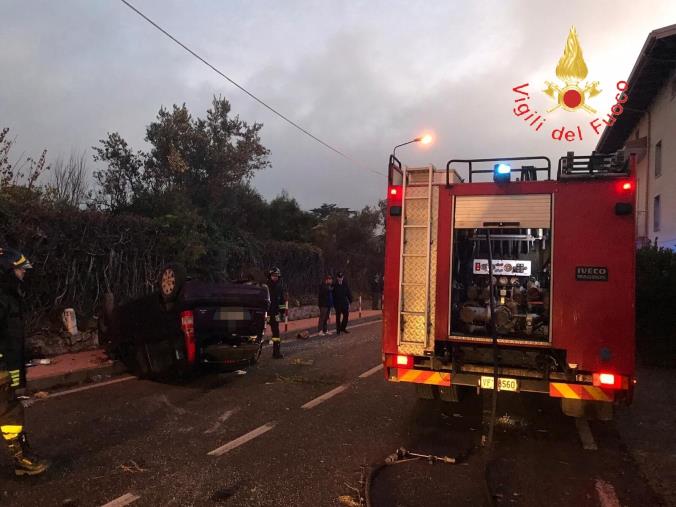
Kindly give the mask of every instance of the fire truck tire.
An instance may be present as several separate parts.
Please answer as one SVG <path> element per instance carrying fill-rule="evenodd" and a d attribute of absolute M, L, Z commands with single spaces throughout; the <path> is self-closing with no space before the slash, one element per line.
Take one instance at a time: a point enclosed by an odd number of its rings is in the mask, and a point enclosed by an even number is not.
<path fill-rule="evenodd" d="M 437 386 L 425 384 L 415 384 L 416 388 L 416 397 L 419 399 L 433 400 L 439 398 L 438 388 Z"/>
<path fill-rule="evenodd" d="M 609 421 L 613 419 L 613 404 L 608 402 L 604 402 L 585 400 L 561 398 L 561 402 L 562 412 L 566 415 L 572 417 L 584 418 L 594 420 Z"/>
<path fill-rule="evenodd" d="M 443 386 L 438 388 L 439 398 L 441 401 L 448 402 L 459 402 L 461 398 L 461 389 L 457 385 L 452 385 L 447 387 Z"/>

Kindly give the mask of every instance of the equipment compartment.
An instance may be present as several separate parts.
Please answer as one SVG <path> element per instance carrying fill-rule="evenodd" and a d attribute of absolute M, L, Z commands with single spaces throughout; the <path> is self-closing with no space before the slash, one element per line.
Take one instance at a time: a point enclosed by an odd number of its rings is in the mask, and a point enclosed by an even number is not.
<path fill-rule="evenodd" d="M 451 308 L 451 334 L 455 336 L 470 336 L 487 337 L 491 335 L 490 296 L 494 298 L 496 332 L 500 338 L 545 342 L 550 341 L 550 294 L 551 228 L 490 228 L 455 228 L 453 238 Z M 491 242 L 493 263 L 493 283 L 490 284 L 488 266 L 488 236 Z"/>

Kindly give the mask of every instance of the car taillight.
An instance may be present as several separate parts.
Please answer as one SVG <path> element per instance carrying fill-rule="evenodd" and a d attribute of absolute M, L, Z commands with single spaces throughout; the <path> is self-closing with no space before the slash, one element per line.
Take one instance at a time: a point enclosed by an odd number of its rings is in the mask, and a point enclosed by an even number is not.
<path fill-rule="evenodd" d="M 194 316 L 191 310 L 181 312 L 181 328 L 184 334 L 184 338 L 185 344 L 187 361 L 190 363 L 194 363 L 196 356 L 196 348 L 194 324 Z"/>
<path fill-rule="evenodd" d="M 604 372 L 594 373 L 592 376 L 592 381 L 594 386 L 601 387 L 617 389 L 620 388 L 627 388 L 626 383 L 626 378 L 612 373 Z"/>
<path fill-rule="evenodd" d="M 408 368 L 412 368 L 414 363 L 413 358 L 412 356 L 401 355 L 397 355 L 396 360 L 396 364 L 401 367 Z"/>

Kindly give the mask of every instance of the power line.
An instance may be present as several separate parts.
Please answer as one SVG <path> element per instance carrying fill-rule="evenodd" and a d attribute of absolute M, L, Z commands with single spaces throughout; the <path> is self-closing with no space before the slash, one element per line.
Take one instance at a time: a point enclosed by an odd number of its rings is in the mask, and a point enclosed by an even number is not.
<path fill-rule="evenodd" d="M 361 169 L 365 169 L 374 173 L 384 176 L 381 172 L 363 167 L 360 163 L 347 154 L 319 138 L 300 125 L 289 118 L 276 109 L 265 102 L 232 79 L 185 44 L 172 35 L 167 31 L 126 0 L 119 0 L 158 30 L 189 53 L 240 90 L 257 102 L 300 131 L 325 147 L 346 159 Z"/>

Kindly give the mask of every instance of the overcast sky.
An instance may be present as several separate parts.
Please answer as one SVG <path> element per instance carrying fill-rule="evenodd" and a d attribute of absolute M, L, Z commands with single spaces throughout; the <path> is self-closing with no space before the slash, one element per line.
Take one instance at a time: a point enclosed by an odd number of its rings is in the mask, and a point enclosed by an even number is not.
<path fill-rule="evenodd" d="M 558 158 L 568 150 L 588 153 L 597 141 L 587 123 L 611 108 L 617 81 L 627 77 L 650 30 L 676 23 L 676 1 L 467 2 L 435 1 L 224 1 L 132 0 L 137 7 L 212 62 L 225 73 L 324 140 L 349 154 L 364 167 L 383 172 L 392 147 L 425 131 L 434 133 L 435 143 L 425 148 L 412 144 L 397 152 L 407 165 L 432 163 L 442 168 L 448 159 L 539 154 Z M 272 167 L 258 174 L 253 184 L 268 199 L 285 189 L 307 209 L 328 201 L 355 208 L 374 203 L 385 194 L 386 179 L 351 164 L 289 126 L 186 53 L 117 0 L 0 0 L 0 127 L 9 127 L 17 140 L 14 156 L 48 149 L 48 158 L 92 147 L 109 132 L 118 131 L 135 149 L 144 149 L 144 129 L 161 107 L 184 102 L 195 115 L 203 115 L 214 94 L 227 97 L 243 120 L 263 122 L 262 141 L 270 150 Z M 531 107 L 542 111 L 556 104 L 541 92 L 545 80 L 556 81 L 555 70 L 571 26 L 575 24 L 589 72 L 586 82 L 598 80 L 603 93 L 588 102 L 600 113 L 554 111 L 539 133 L 514 116 L 514 86 L 530 82 Z M 554 126 L 585 126 L 583 142 L 554 142 L 549 135 Z"/>

